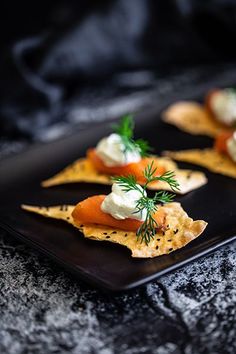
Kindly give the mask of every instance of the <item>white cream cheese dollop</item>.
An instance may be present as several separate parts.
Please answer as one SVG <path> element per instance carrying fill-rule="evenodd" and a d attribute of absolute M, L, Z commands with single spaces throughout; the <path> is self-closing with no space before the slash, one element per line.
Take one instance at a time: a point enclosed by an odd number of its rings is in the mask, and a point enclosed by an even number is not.
<path fill-rule="evenodd" d="M 121 220 L 125 219 L 130 218 L 137 220 L 144 221 L 146 217 L 146 210 L 142 210 L 142 212 L 137 212 L 136 206 L 137 200 L 141 199 L 142 193 L 143 188 L 139 185 L 140 191 L 133 190 L 127 192 L 123 191 L 121 186 L 115 183 L 112 186 L 112 192 L 106 196 L 101 206 L 102 211 L 109 214 L 116 219 Z M 146 191 L 145 194 L 146 197 Z"/>
<path fill-rule="evenodd" d="M 236 130 L 233 135 L 228 139 L 226 143 L 227 145 L 227 149 L 230 156 L 235 163 L 236 161 Z"/>
<path fill-rule="evenodd" d="M 122 166 L 129 164 L 129 163 L 138 162 L 141 160 L 141 156 L 139 151 L 138 149 L 130 151 L 125 151 L 125 147 L 120 136 L 120 135 L 114 133 L 105 138 L 101 139 L 96 148 L 96 152 L 99 157 L 101 158 L 105 165 L 109 167 Z"/>
<path fill-rule="evenodd" d="M 229 126 L 231 126 L 236 123 L 236 93 L 229 89 L 224 89 L 212 95 L 211 102 L 211 108 L 217 119 L 221 122 Z"/>

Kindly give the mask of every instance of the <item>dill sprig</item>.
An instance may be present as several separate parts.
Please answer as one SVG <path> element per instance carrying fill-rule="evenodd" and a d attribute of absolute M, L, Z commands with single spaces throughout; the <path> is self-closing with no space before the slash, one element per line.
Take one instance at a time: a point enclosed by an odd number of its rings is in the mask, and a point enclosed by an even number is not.
<path fill-rule="evenodd" d="M 144 187 L 145 187 L 152 182 L 156 181 L 160 181 L 167 182 L 172 190 L 179 190 L 179 184 L 175 178 L 175 175 L 173 171 L 167 171 L 161 175 L 159 176 L 155 176 L 156 170 L 157 172 L 157 167 L 154 167 L 154 161 L 152 161 L 151 164 L 147 165 L 147 166 L 144 171 L 144 176 L 146 180 L 146 183 Z"/>
<path fill-rule="evenodd" d="M 137 183 L 137 181 L 135 177 L 136 176 L 130 175 L 126 176 L 119 176 L 111 177 L 112 181 L 120 186 L 124 192 L 128 192 L 134 190 L 136 190 L 140 192 L 141 190 L 140 186 Z"/>
<path fill-rule="evenodd" d="M 143 174 L 146 180 L 146 181 L 142 189 L 133 175 L 113 177 L 113 181 L 119 185 L 120 185 L 123 191 L 128 192 L 134 190 L 139 191 L 141 195 L 140 199 L 137 200 L 136 205 L 136 209 L 135 213 L 141 213 L 145 212 L 146 216 L 144 221 L 136 233 L 138 239 L 142 242 L 140 243 L 145 242 L 147 246 L 154 237 L 159 226 L 154 217 L 155 212 L 158 210 L 158 204 L 162 204 L 172 202 L 175 196 L 174 194 L 166 191 L 160 191 L 156 192 L 153 198 L 148 197 L 146 191 L 149 184 L 155 181 L 163 181 L 169 184 L 172 190 L 176 190 L 179 189 L 179 184 L 175 179 L 174 172 L 168 171 L 163 174 L 159 176 L 155 176 L 156 169 L 154 166 L 154 161 L 145 168 L 145 169 Z"/>
<path fill-rule="evenodd" d="M 229 87 L 231 88 L 227 88 L 224 90 L 230 94 L 235 95 L 236 93 L 236 88 L 234 87 Z"/>
<path fill-rule="evenodd" d="M 125 153 L 129 151 L 137 151 L 140 153 L 141 157 L 147 156 L 148 154 L 152 149 L 149 144 L 146 140 L 140 139 L 134 140 L 134 125 L 135 127 L 133 116 L 129 114 L 124 116 L 123 116 L 119 124 L 112 125 L 115 132 L 116 133 L 121 137 L 123 145 L 124 145 L 124 151 Z"/>
<path fill-rule="evenodd" d="M 121 136 L 124 136 L 128 138 L 128 139 L 132 139 L 133 138 L 134 124 L 133 116 L 129 114 L 123 116 L 120 121 L 119 124 L 114 124 L 113 127 L 115 132 Z"/>

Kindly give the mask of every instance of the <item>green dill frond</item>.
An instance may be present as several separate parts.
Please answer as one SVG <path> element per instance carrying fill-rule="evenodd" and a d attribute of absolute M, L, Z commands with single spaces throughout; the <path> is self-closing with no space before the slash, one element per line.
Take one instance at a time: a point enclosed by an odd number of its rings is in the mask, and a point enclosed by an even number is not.
<path fill-rule="evenodd" d="M 156 192 L 153 199 L 156 204 L 159 203 L 163 203 L 163 204 L 172 202 L 174 200 L 175 196 L 175 194 L 164 191 L 158 191 L 160 192 Z"/>
<path fill-rule="evenodd" d="M 178 182 L 175 178 L 175 175 L 173 171 L 166 171 L 165 173 L 158 177 L 156 177 L 156 180 L 167 182 L 172 190 L 180 190 L 180 187 Z"/>
<path fill-rule="evenodd" d="M 153 161 L 149 164 L 148 164 L 144 171 L 144 174 L 143 172 L 145 179 L 149 182 L 147 183 L 151 183 L 148 181 L 151 181 L 153 177 L 154 176 L 157 169 L 157 168 L 154 167 L 154 161 Z"/>
<path fill-rule="evenodd" d="M 134 132 L 134 128 L 135 126 L 133 116 L 129 114 L 122 117 L 120 123 L 118 124 L 113 125 L 114 132 L 120 136 L 122 140 L 124 147 L 124 152 L 131 151 L 137 151 L 140 153 L 141 157 L 143 157 L 147 156 L 150 151 L 152 150 L 148 142 L 142 139 L 133 140 Z"/>
<path fill-rule="evenodd" d="M 154 161 L 153 161 L 145 168 L 144 172 L 144 176 L 146 180 L 146 185 L 147 185 L 152 182 L 157 181 L 162 181 L 168 183 L 170 187 L 173 191 L 178 190 L 180 189 L 179 184 L 177 180 L 175 179 L 175 175 L 173 171 L 167 171 L 163 173 L 163 174 L 159 176 L 155 176 L 155 174 L 157 169 L 158 168 L 154 167 Z"/>
<path fill-rule="evenodd" d="M 153 151 L 153 148 L 149 145 L 148 141 L 147 141 L 143 139 L 137 139 L 136 141 L 135 139 L 135 144 L 139 151 L 142 158 L 143 157 L 148 156 L 151 151 Z"/>
<path fill-rule="evenodd" d="M 222 89 L 224 90 L 228 93 L 234 95 L 236 95 L 236 88 L 234 87 L 229 87 L 231 88 Z"/>
<path fill-rule="evenodd" d="M 134 120 L 132 115 L 128 114 L 124 116 L 121 119 L 120 123 L 118 124 L 113 125 L 114 131 L 116 133 L 121 136 L 128 138 L 126 139 L 131 139 L 133 138 L 134 124 Z"/>
<path fill-rule="evenodd" d="M 112 181 L 117 184 L 121 187 L 123 191 L 128 192 L 132 190 L 137 190 L 140 192 L 141 189 L 137 183 L 135 176 L 131 175 L 127 175 L 129 176 L 118 176 L 112 177 Z"/>
<path fill-rule="evenodd" d="M 147 246 L 153 237 L 154 237 L 159 226 L 153 216 L 155 212 L 156 212 L 158 208 L 153 198 L 149 198 L 144 196 L 137 201 L 136 209 L 137 207 L 137 212 L 146 212 L 146 216 L 144 221 L 142 225 L 138 229 L 136 234 L 138 239 L 140 239 L 141 243 L 144 242 Z"/>
<path fill-rule="evenodd" d="M 152 214 L 148 214 L 142 225 L 138 229 L 136 234 L 138 239 L 140 239 L 140 243 L 145 242 L 145 243 L 148 247 L 149 242 L 153 239 L 156 233 L 157 228 L 158 230 L 158 225 L 156 221 L 153 217 Z"/>

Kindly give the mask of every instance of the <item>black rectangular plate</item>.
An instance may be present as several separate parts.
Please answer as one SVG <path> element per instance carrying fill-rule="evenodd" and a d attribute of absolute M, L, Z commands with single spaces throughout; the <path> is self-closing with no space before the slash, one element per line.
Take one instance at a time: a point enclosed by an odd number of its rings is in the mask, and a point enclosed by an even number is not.
<path fill-rule="evenodd" d="M 82 235 L 74 228 L 62 222 L 44 218 L 21 210 L 19 206 L 23 203 L 39 205 L 74 204 L 91 195 L 102 193 L 109 193 L 111 187 L 92 184 L 79 184 L 67 185 L 44 189 L 40 187 L 40 182 L 56 173 L 77 158 L 83 156 L 87 148 L 95 145 L 98 140 L 110 131 L 109 125 L 102 124 L 77 134 L 52 143 L 34 147 L 24 153 L 5 160 L 1 163 L 0 172 L 0 192 L 1 198 L 0 225 L 21 240 L 33 246 L 59 263 L 77 276 L 101 288 L 116 291 L 129 289 L 142 284 L 179 267 L 201 256 L 234 239 L 236 234 L 236 210 L 235 206 L 236 188 L 236 180 L 205 171 L 210 181 L 207 185 L 199 189 L 177 199 L 192 218 L 206 220 L 209 224 L 205 232 L 197 239 L 184 248 L 171 254 L 151 259 L 132 259 L 129 250 L 124 247 L 106 242 L 98 242 L 84 239 Z M 161 122 L 158 112 L 154 111 L 136 116 L 136 136 L 148 139 L 155 148 L 157 153 L 165 149 L 202 148 L 212 145 L 212 140 L 205 137 L 193 137 Z M 194 166 L 180 164 L 180 166 L 201 169 Z"/>

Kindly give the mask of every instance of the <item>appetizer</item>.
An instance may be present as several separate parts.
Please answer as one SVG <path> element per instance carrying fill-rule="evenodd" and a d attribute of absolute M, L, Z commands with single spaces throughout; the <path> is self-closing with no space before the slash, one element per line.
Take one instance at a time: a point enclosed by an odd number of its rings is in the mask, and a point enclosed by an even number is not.
<path fill-rule="evenodd" d="M 236 131 L 230 132 L 223 133 L 217 136 L 214 144 L 213 148 L 209 148 L 201 150 L 199 149 L 186 150 L 173 152 L 165 152 L 165 155 L 177 160 L 191 163 L 202 166 L 213 172 L 217 173 L 234 178 L 236 178 Z"/>
<path fill-rule="evenodd" d="M 177 164 L 168 158 L 153 156 L 149 156 L 150 147 L 147 142 L 141 139 L 135 140 L 133 136 L 134 124 L 132 117 L 128 115 L 123 118 L 118 126 L 115 127 L 114 133 L 100 140 L 95 148 L 88 149 L 87 156 L 76 161 L 54 176 L 46 181 L 42 182 L 42 187 L 48 187 L 68 183 L 85 182 L 105 184 L 112 184 L 112 176 L 123 176 L 134 175 L 138 183 L 142 185 L 146 182 L 143 171 L 152 160 L 155 168 L 155 176 L 159 176 L 169 170 L 174 170 L 176 178 L 180 186 L 178 193 L 183 194 L 195 189 L 207 183 L 206 177 L 202 172 L 178 169 Z M 170 186 L 163 179 L 158 179 L 147 187 L 154 190 L 170 190 Z"/>
<path fill-rule="evenodd" d="M 42 207 L 23 205 L 22 209 L 32 212 L 51 218 L 64 220 L 78 229 L 83 233 L 85 237 L 93 240 L 113 242 L 125 246 L 131 250 L 133 257 L 143 258 L 154 257 L 169 253 L 183 247 L 202 233 L 208 224 L 202 220 L 194 221 L 188 216 L 179 203 L 173 202 L 174 195 L 171 192 L 161 191 L 156 192 L 153 198 L 147 196 L 147 187 L 154 182 L 163 180 L 174 190 L 179 189 L 178 182 L 175 180 L 173 172 L 169 172 L 156 177 L 155 171 L 154 161 L 144 169 L 145 184 L 142 186 L 137 183 L 135 176 L 130 175 L 117 177 L 113 178 L 112 192 L 108 195 L 97 195 L 88 198 L 80 202 L 75 206 L 71 205 L 65 205 L 49 207 Z"/>
<path fill-rule="evenodd" d="M 194 102 L 182 101 L 174 104 L 164 111 L 162 115 L 165 122 L 171 124 L 188 133 L 196 135 L 206 135 L 214 138 L 223 133 L 228 132 L 232 132 L 236 125 L 236 90 L 229 88 L 213 90 L 207 94 L 204 105 Z"/>

